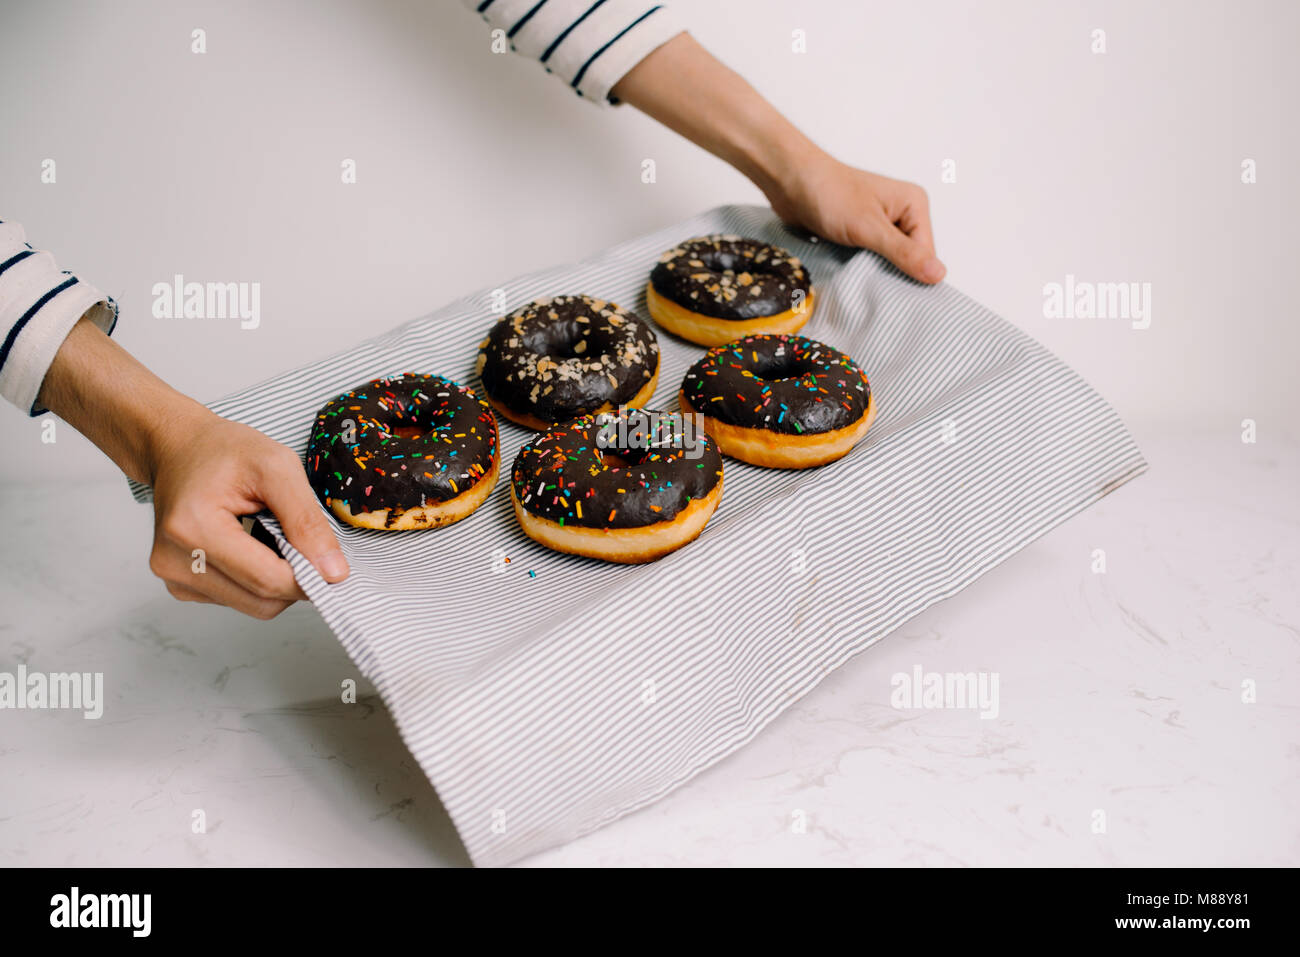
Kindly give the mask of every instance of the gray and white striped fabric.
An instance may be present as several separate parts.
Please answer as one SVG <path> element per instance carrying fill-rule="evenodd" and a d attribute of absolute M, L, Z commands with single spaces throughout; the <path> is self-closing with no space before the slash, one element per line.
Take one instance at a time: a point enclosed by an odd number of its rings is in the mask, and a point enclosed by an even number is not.
<path fill-rule="evenodd" d="M 746 742 L 834 668 L 1147 468 L 1142 456 L 1114 411 L 1077 374 L 1028 336 L 949 286 L 923 287 L 874 254 L 806 240 L 783 227 L 766 208 L 723 207 L 573 264 L 502 282 L 506 310 L 543 295 L 588 292 L 645 313 L 643 288 L 657 254 L 689 236 L 732 232 L 784 245 L 807 263 L 818 291 L 817 311 L 804 332 L 853 355 L 869 374 L 879 414 L 867 438 L 845 459 L 814 471 L 770 471 L 726 460 L 724 496 L 714 517 L 697 542 L 649 566 L 617 566 L 551 552 L 525 538 L 513 517 L 507 483 L 509 464 L 529 433 L 502 420 L 503 479 L 483 507 L 465 522 L 433 532 L 389 533 L 337 528 L 353 572 L 347 582 L 329 587 L 284 539 L 274 518 L 264 517 L 312 601 L 390 708 L 402 737 L 438 791 L 476 864 L 501 865 L 564 842 L 651 803 Z M 354 348 L 214 403 L 213 409 L 303 451 L 315 411 L 329 398 L 374 377 L 408 371 L 441 373 L 474 385 L 475 348 L 498 313 L 484 290 Z M 703 350 L 661 333 L 662 370 L 655 408 L 674 410 L 680 378 Z"/>

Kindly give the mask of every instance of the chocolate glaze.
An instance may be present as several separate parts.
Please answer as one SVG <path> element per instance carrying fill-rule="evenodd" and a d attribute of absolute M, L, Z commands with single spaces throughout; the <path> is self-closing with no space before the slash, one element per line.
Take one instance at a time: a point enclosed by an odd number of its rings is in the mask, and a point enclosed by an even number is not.
<path fill-rule="evenodd" d="M 848 355 L 819 342 L 797 335 L 753 335 L 710 350 L 686 372 L 682 385 L 682 396 L 688 408 L 727 424 L 790 434 L 823 433 L 852 425 L 866 413 L 871 395 L 867 377 Z"/>
<path fill-rule="evenodd" d="M 465 493 L 489 472 L 498 455 L 496 422 L 490 407 L 470 389 L 439 375 L 405 374 L 397 377 L 376 379 L 327 403 L 316 416 L 305 459 L 310 482 L 328 508 L 332 500 L 344 501 L 354 514 L 389 509 L 389 525 L 406 509 L 445 502 Z M 420 430 L 411 438 L 398 433 L 409 430 Z"/>
<path fill-rule="evenodd" d="M 743 320 L 781 314 L 795 307 L 794 292 L 801 289 L 805 299 L 811 290 L 811 277 L 798 259 L 779 247 L 732 235 L 711 235 L 690 240 L 664 253 L 652 271 L 650 281 L 658 294 L 695 313 L 720 319 Z"/>
<path fill-rule="evenodd" d="M 565 421 L 603 408 L 627 403 L 650 381 L 658 368 L 659 348 L 654 330 L 634 313 L 603 300 L 577 294 L 533 301 L 498 321 L 480 347 L 477 369 L 487 394 L 500 405 L 514 412 L 529 413 L 546 422 Z"/>
<path fill-rule="evenodd" d="M 585 416 L 540 434 L 521 449 L 513 464 L 512 487 L 523 508 L 532 514 L 566 525 L 594 528 L 636 528 L 673 520 L 692 502 L 708 495 L 722 478 L 722 460 L 715 442 L 693 427 L 693 419 L 660 418 L 655 428 L 639 421 L 638 415 L 669 415 L 634 409 Z M 606 448 L 628 463 L 619 467 L 604 459 L 599 436 L 606 435 Z M 623 441 L 619 441 L 618 422 L 625 422 Z M 647 442 L 660 444 L 658 448 L 639 448 Z"/>

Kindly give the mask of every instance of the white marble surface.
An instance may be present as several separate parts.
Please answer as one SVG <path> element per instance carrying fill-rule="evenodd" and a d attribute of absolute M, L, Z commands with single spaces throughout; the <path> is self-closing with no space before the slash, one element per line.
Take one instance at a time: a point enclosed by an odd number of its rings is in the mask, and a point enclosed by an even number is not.
<path fill-rule="evenodd" d="M 1152 470 L 855 659 L 770 725 L 755 741 L 649 809 L 525 862 L 532 865 L 1191 865 L 1300 864 L 1297 684 L 1300 680 L 1300 444 L 1273 439 L 1246 446 L 1231 427 L 1212 433 L 1138 432 Z M 5 526 L 0 593 L 0 671 L 104 671 L 107 705 L 98 722 L 71 712 L 0 711 L 0 864 L 137 865 L 466 865 L 467 858 L 432 789 L 406 751 L 382 705 L 365 685 L 359 705 L 338 704 L 338 685 L 356 669 L 308 605 L 263 625 L 221 609 L 174 603 L 144 567 L 152 515 L 116 483 L 0 486 Z M 901 711 L 890 707 L 890 677 L 918 665 L 927 670 L 998 673 L 1001 713 L 990 721 L 960 710 Z M 195 808 L 206 813 L 207 833 L 190 831 Z M 1091 571 L 1096 547 L 1106 551 L 1107 573 Z M 1256 681 L 1258 701 L 1242 702 L 1244 679 Z M 1096 810 L 1106 812 L 1106 833 L 1093 833 Z"/>

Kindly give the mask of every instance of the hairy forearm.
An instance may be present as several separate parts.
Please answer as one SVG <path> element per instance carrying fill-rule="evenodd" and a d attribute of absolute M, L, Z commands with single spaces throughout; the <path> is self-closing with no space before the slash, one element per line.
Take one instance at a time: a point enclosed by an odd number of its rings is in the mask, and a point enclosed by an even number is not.
<path fill-rule="evenodd" d="M 739 75 L 721 63 L 688 34 L 681 34 L 648 55 L 614 86 L 613 95 L 630 104 L 737 168 L 769 196 L 782 191 L 805 164 L 826 155 Z"/>
<path fill-rule="evenodd" d="M 159 445 L 184 432 L 187 422 L 197 422 L 210 415 L 200 404 L 169 387 L 89 321 L 84 318 L 75 325 L 61 347 L 43 382 L 38 398 L 39 404 L 60 416 L 99 447 L 132 479 L 153 484 L 152 471 Z"/>

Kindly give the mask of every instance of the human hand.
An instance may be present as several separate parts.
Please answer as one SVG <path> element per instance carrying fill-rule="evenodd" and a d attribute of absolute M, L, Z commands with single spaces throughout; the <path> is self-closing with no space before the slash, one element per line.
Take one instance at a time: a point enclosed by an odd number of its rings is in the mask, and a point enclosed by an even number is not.
<path fill-rule="evenodd" d="M 153 487 L 156 531 L 149 565 L 177 599 L 223 604 L 260 619 L 269 619 L 304 596 L 287 561 L 243 531 L 240 517 L 267 508 L 276 515 L 290 543 L 310 560 L 328 583 L 346 579 L 349 569 L 329 523 L 321 510 L 297 454 L 256 430 L 222 418 L 164 383 L 84 316 L 66 336 L 42 382 L 37 403 L 61 416 L 108 455 L 129 477 Z"/>
<path fill-rule="evenodd" d="M 293 451 L 252 428 L 221 418 L 197 405 L 175 419 L 169 416 L 165 428 L 152 444 L 149 465 L 154 493 L 155 535 L 149 564 L 152 572 L 165 582 L 168 592 L 179 600 L 223 604 L 258 619 L 270 619 L 304 596 L 287 561 L 243 531 L 240 517 L 267 508 L 276 515 L 288 539 L 331 583 L 343 580 L 349 572 L 346 560 L 309 484 L 300 459 Z M 197 561 L 194 550 L 202 550 L 202 562 Z"/>
<path fill-rule="evenodd" d="M 621 79 L 612 92 L 617 98 L 631 104 L 737 168 L 760 188 L 778 215 L 788 223 L 800 225 L 819 236 L 841 244 L 866 248 L 884 255 L 908 275 L 927 284 L 941 281 L 947 271 L 935 254 L 927 196 L 919 186 L 857 169 L 838 161 L 816 146 L 738 75 L 721 64 L 688 34 L 682 33 L 648 55 Z"/>
<path fill-rule="evenodd" d="M 764 191 L 777 215 L 785 222 L 804 227 L 820 237 L 844 245 L 861 247 L 880 253 L 911 277 L 928 284 L 941 282 L 947 270 L 935 254 L 927 194 L 920 186 L 853 168 L 823 153 L 801 164 L 781 182 L 764 185 Z"/>

